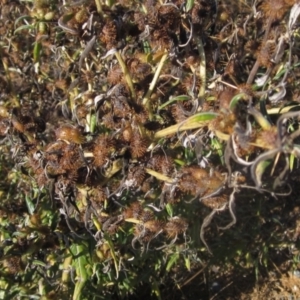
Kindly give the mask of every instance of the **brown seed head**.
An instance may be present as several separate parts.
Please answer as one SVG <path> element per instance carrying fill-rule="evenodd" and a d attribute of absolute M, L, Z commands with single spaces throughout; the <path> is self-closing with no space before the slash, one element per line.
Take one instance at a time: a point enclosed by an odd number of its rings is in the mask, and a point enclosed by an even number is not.
<path fill-rule="evenodd" d="M 152 220 L 153 220 L 154 216 L 153 212 L 150 210 L 144 210 L 141 216 L 140 215 L 140 219 L 142 222 L 146 222 Z"/>
<path fill-rule="evenodd" d="M 266 42 L 262 43 L 262 44 L 259 48 L 257 55 L 257 58 L 261 66 L 266 67 L 271 67 L 273 64 L 271 60 L 273 54 L 275 50 L 275 42 L 273 41 L 267 40 Z"/>
<path fill-rule="evenodd" d="M 261 6 L 261 8 L 265 16 L 265 17 L 269 18 L 273 22 L 281 21 L 284 16 L 287 12 L 290 7 L 295 3 L 295 1 L 287 0 L 264 0 Z"/>
<path fill-rule="evenodd" d="M 165 233 L 166 233 L 168 238 L 174 238 L 180 234 L 184 233 L 188 229 L 188 225 L 187 221 L 182 218 L 176 217 L 174 217 L 168 222 L 164 228 Z"/>
<path fill-rule="evenodd" d="M 93 152 L 94 159 L 94 163 L 96 167 L 101 167 L 106 163 L 109 158 L 111 153 L 115 150 L 115 141 L 111 138 L 103 134 L 101 134 L 94 140 L 92 152 Z"/>
<path fill-rule="evenodd" d="M 143 213 L 143 208 L 140 202 L 137 201 L 132 203 L 131 204 L 128 208 L 127 207 L 123 213 L 124 219 L 131 218 L 140 219 Z"/>
<path fill-rule="evenodd" d="M 179 9 L 178 9 L 173 6 L 167 5 L 163 5 L 165 6 L 160 6 L 158 10 L 158 20 L 162 25 L 166 27 L 170 30 L 175 31 L 179 29 L 180 19 L 180 14 Z"/>
<path fill-rule="evenodd" d="M 121 82 L 123 78 L 123 72 L 119 65 L 114 65 L 108 72 L 107 76 L 107 80 L 110 84 L 115 85 Z"/>
<path fill-rule="evenodd" d="M 174 171 L 174 162 L 172 158 L 172 157 L 162 154 L 155 154 L 150 158 L 147 167 L 165 175 L 172 175 Z"/>
<path fill-rule="evenodd" d="M 224 89 L 218 93 L 217 98 L 219 101 L 220 109 L 224 110 L 228 110 L 229 108 L 230 103 L 232 99 L 236 94 L 236 90 L 235 90 L 231 88 L 226 88 Z"/>
<path fill-rule="evenodd" d="M 133 158 L 140 158 L 144 156 L 147 150 L 149 144 L 147 140 L 148 139 L 143 138 L 139 133 L 134 133 L 132 139 L 130 143 L 130 152 Z"/>
<path fill-rule="evenodd" d="M 151 232 L 157 233 L 158 232 L 163 228 L 164 224 L 164 222 L 160 220 L 152 220 L 148 221 L 144 223 L 144 227 L 150 231 Z"/>
<path fill-rule="evenodd" d="M 201 201 L 201 203 L 207 207 L 211 208 L 212 209 L 217 209 L 221 207 L 227 202 L 228 202 L 228 196 L 226 195 L 221 195 L 216 197 L 210 198 L 206 198 Z"/>
<path fill-rule="evenodd" d="M 138 187 L 140 187 L 142 184 L 146 176 L 145 170 L 143 166 L 134 166 L 130 168 L 129 169 L 127 179 L 128 180 L 133 180 L 134 182 L 133 186 Z"/>
<path fill-rule="evenodd" d="M 274 126 L 270 128 L 271 129 L 261 131 L 258 136 L 255 142 L 257 144 L 262 147 L 266 149 L 273 149 L 277 147 L 278 142 L 278 138 L 277 127 Z"/>
<path fill-rule="evenodd" d="M 117 46 L 117 26 L 115 22 L 109 20 L 104 26 L 102 30 L 102 36 L 101 34 L 100 39 L 105 45 L 106 43 L 106 49 L 108 50 Z"/>
<path fill-rule="evenodd" d="M 19 256 L 11 256 L 4 259 L 3 264 L 4 268 L 6 269 L 9 274 L 13 274 L 13 275 L 21 271 L 22 270 L 22 266 L 21 257 Z"/>

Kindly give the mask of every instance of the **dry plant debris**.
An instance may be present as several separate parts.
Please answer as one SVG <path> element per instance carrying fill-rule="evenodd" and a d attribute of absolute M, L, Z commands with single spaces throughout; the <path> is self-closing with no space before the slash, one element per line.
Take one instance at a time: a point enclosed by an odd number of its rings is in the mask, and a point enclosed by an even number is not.
<path fill-rule="evenodd" d="M 102 299 L 123 299 L 142 295 L 143 282 L 147 282 L 146 295 L 169 300 L 167 282 L 184 287 L 192 276 L 179 268 L 195 273 L 204 266 L 224 264 L 230 271 L 234 260 L 259 276 L 261 268 L 267 268 L 274 256 L 270 252 L 283 251 L 290 268 L 299 269 L 299 224 L 295 210 L 299 202 L 297 191 L 300 152 L 299 103 L 299 25 L 300 3 L 294 0 L 194 1 L 111 1 L 91 0 L 71 1 L 49 0 L 0 0 L 0 64 L 1 208 L 1 263 L 0 298 L 9 299 L 31 295 L 32 299 L 56 299 L 64 297 L 75 299 L 96 299 L 99 287 L 103 292 Z M 243 240 L 249 219 L 257 222 L 249 232 L 254 245 L 249 249 L 234 240 Z M 138 265 L 146 267 L 150 269 L 140 283 Z M 205 288 L 203 293 L 212 299 L 221 292 Z M 223 243 L 227 239 L 231 242 L 230 248 Z M 269 233 L 268 244 L 263 241 Z M 219 277 L 210 273 L 211 278 Z"/>

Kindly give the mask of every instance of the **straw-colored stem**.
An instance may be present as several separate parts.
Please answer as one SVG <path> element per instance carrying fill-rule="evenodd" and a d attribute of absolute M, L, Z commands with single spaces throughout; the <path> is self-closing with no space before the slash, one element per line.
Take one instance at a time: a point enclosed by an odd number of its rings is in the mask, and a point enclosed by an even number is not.
<path fill-rule="evenodd" d="M 161 130 L 155 133 L 154 138 L 158 139 L 161 138 L 183 131 L 188 130 L 200 128 L 205 126 L 208 125 L 209 121 L 202 121 L 200 122 L 188 122 L 176 124 L 169 127 Z"/>
<path fill-rule="evenodd" d="M 268 130 L 272 127 L 268 120 L 263 116 L 261 112 L 257 110 L 252 107 L 248 109 L 249 113 L 250 114 L 254 117 L 256 121 L 264 130 Z"/>
<path fill-rule="evenodd" d="M 121 55 L 117 50 L 115 53 L 115 55 L 119 63 L 124 74 L 125 79 L 129 87 L 131 94 L 132 100 L 134 101 L 136 100 L 136 96 L 132 80 L 130 74 L 124 61 Z"/>
<path fill-rule="evenodd" d="M 62 276 L 61 280 L 63 284 L 66 284 L 69 280 L 70 267 L 72 262 L 72 256 L 70 253 L 65 259 L 63 263 L 63 269 Z"/>
<path fill-rule="evenodd" d="M 153 92 L 162 69 L 168 57 L 168 53 L 165 53 L 162 57 L 158 65 L 155 73 L 151 83 L 147 92 L 142 102 L 142 103 L 145 107 L 150 98 L 152 93 Z"/>
<path fill-rule="evenodd" d="M 172 184 L 176 182 L 171 178 L 162 174 L 151 169 L 145 168 L 146 173 L 147 173 L 152 176 L 158 179 L 159 180 Z"/>
<path fill-rule="evenodd" d="M 102 5 L 100 0 L 95 0 L 95 2 L 98 14 L 102 15 L 103 14 Z"/>
<path fill-rule="evenodd" d="M 200 62 L 199 71 L 199 75 L 201 84 L 200 86 L 198 95 L 199 99 L 199 104 L 201 104 L 204 102 L 206 85 L 206 60 L 205 53 L 202 40 L 201 38 L 197 38 L 197 46 L 199 54 Z"/>
<path fill-rule="evenodd" d="M 260 62 L 259 59 L 257 59 L 250 72 L 246 83 L 249 85 L 251 85 L 252 84 L 260 66 Z M 267 25 L 265 32 L 265 34 L 263 40 L 261 44 L 262 44 L 267 41 L 268 36 L 271 28 L 272 23 L 272 19 L 269 19 Z"/>

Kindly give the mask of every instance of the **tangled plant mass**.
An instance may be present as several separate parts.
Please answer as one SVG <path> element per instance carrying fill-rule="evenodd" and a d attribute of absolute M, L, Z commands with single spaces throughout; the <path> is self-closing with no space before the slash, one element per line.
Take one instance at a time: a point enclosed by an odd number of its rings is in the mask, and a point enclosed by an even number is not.
<path fill-rule="evenodd" d="M 300 4 L 292 0 L 232 1 L 109 1 L 91 0 L 67 2 L 56 0 L 10 1 L 2 0 L 0 26 L 1 75 L 0 129 L 3 169 L 14 167 L 15 173 L 2 172 L 18 183 L 18 194 L 2 193 L 1 218 L 4 222 L 1 229 L 3 273 L 12 276 L 2 280 L 3 294 L 13 296 L 14 291 L 39 295 L 45 299 L 70 295 L 75 299 L 91 299 L 101 284 L 104 299 L 132 295 L 137 287 L 137 273 L 129 268 L 130 257 L 151 255 L 158 251 L 162 257 L 158 264 L 152 257 L 151 267 L 166 264 L 169 272 L 181 254 L 188 270 L 192 270 L 191 261 L 198 267 L 201 255 L 207 260 L 214 251 L 206 237 L 212 242 L 215 235 L 212 225 L 216 216 L 230 214 L 221 223 L 219 230 L 231 230 L 237 221 L 234 202 L 248 193 L 277 198 L 287 197 L 293 193 L 293 173 L 297 174 L 299 124 L 299 32 L 298 19 Z M 40 278 L 40 288 L 25 282 L 29 270 L 33 278 Z M 23 284 L 9 291 L 18 275 Z M 155 279 L 151 279 L 152 293 L 157 294 L 156 287 Z M 69 273 L 60 275 L 58 265 Z M 115 285 L 110 277 L 121 278 Z M 88 285 L 92 291 L 89 295 L 86 289 Z"/>

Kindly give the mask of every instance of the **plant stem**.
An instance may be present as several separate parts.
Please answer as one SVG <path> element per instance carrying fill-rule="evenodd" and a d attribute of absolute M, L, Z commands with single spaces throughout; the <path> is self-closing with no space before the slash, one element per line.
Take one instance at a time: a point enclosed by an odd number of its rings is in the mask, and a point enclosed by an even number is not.
<path fill-rule="evenodd" d="M 142 103 L 145 107 L 147 103 L 148 102 L 153 91 L 155 87 L 160 74 L 164 64 L 166 61 L 168 57 L 168 53 L 164 53 L 164 54 L 161 59 L 158 65 L 155 73 L 151 83 L 147 92 L 142 102 Z"/>
<path fill-rule="evenodd" d="M 101 15 L 103 14 L 102 5 L 100 1 L 101 0 L 95 0 L 95 2 L 97 9 L 98 14 Z"/>
<path fill-rule="evenodd" d="M 250 85 L 252 84 L 255 77 L 257 73 L 258 69 L 260 65 L 259 59 L 257 59 L 250 72 L 246 84 Z M 266 29 L 265 34 L 263 40 L 261 44 L 265 43 L 268 37 L 271 27 L 272 23 L 272 19 L 269 18 Z"/>
<path fill-rule="evenodd" d="M 131 94 L 132 100 L 134 101 L 136 100 L 136 96 L 132 80 L 130 74 L 124 61 L 121 55 L 117 50 L 115 53 L 115 55 L 120 65 L 125 77 L 125 79 L 129 87 Z"/>
<path fill-rule="evenodd" d="M 199 71 L 199 75 L 201 83 L 198 94 L 199 102 L 198 104 L 202 104 L 204 101 L 205 92 L 206 86 L 206 60 L 205 53 L 203 45 L 202 39 L 198 37 L 196 40 L 197 42 L 197 46 L 199 54 L 200 62 Z"/>

